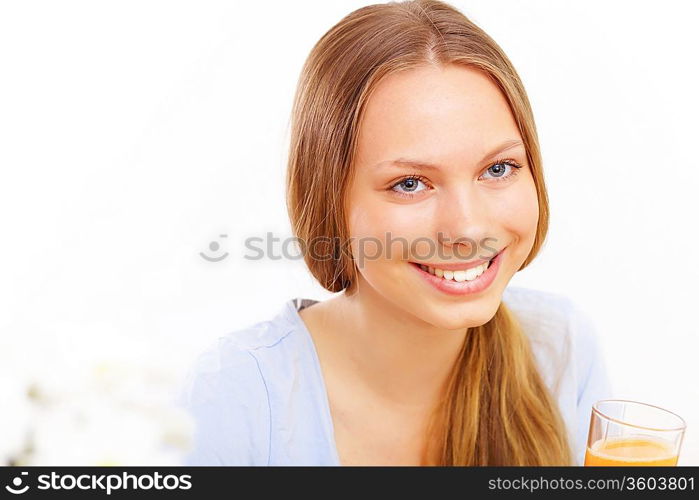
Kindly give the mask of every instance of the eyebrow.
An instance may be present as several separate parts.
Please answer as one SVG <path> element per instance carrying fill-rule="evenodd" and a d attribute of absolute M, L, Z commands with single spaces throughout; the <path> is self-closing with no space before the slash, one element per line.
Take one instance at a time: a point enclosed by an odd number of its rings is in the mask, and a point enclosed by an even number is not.
<path fill-rule="evenodd" d="M 436 164 L 419 160 L 405 158 L 401 157 L 393 160 L 388 160 L 377 163 L 374 167 L 388 166 L 409 167 L 420 170 L 438 170 L 443 167 Z M 494 148 L 482 158 L 481 162 L 485 162 L 489 160 L 493 160 L 498 156 L 512 149 L 524 147 L 523 141 L 516 139 L 511 139 L 503 142 Z"/>

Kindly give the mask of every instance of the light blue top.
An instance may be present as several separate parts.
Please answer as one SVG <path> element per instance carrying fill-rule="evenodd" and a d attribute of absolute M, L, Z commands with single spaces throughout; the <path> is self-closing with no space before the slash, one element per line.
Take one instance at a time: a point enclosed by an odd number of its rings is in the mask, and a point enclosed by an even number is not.
<path fill-rule="evenodd" d="M 295 298 L 288 301 L 275 317 L 224 335 L 203 352 L 192 365 L 177 402 L 193 416 L 195 424 L 193 448 L 185 458 L 183 465 L 341 465 L 334 439 L 333 425 L 325 385 L 313 340 L 297 311 L 317 301 L 310 299 Z M 558 294 L 511 286 L 504 291 L 503 300 L 517 317 L 530 340 L 541 375 L 557 401 L 568 431 L 578 466 L 583 462 L 592 403 L 598 400 L 612 398 L 612 390 L 594 324 L 569 298 Z"/>

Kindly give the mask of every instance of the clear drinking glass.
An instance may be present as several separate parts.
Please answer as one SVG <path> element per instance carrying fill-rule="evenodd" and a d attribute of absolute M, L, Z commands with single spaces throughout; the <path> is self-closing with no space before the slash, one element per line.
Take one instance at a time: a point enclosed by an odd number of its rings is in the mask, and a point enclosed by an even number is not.
<path fill-rule="evenodd" d="M 685 421 L 678 415 L 662 408 L 649 404 L 625 400 L 602 400 L 595 403 L 592 408 L 584 466 L 676 466 L 686 426 Z"/>

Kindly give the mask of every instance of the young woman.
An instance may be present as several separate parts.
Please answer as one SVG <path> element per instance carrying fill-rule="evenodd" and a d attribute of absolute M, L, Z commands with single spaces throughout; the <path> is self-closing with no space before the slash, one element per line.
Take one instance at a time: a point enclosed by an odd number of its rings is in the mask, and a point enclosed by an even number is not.
<path fill-rule="evenodd" d="M 303 67 L 293 110 L 288 176 L 288 207 L 294 234 L 303 243 L 305 262 L 318 283 L 336 295 L 323 302 L 300 297 L 289 300 L 274 318 L 225 335 L 198 358 L 182 396 L 197 425 L 187 465 L 581 465 L 592 402 L 610 397 L 610 387 L 592 323 L 566 296 L 507 285 L 513 276 L 536 258 L 547 233 L 549 211 L 535 124 L 523 85 L 508 58 L 490 37 L 450 5 L 431 0 L 369 5 L 349 14 L 318 41 Z"/>

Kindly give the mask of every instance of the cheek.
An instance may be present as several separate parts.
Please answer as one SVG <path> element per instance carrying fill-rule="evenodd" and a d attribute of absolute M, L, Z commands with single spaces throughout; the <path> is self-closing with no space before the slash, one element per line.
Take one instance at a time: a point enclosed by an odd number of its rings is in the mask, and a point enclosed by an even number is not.
<path fill-rule="evenodd" d="M 525 182 L 519 182 L 515 189 L 510 190 L 507 197 L 504 198 L 498 213 L 498 221 L 503 229 L 522 242 L 523 250 L 528 253 L 536 236 L 539 214 L 539 207 L 535 184 L 529 173 Z"/>
<path fill-rule="evenodd" d="M 373 262 L 378 265 L 387 261 L 408 260 L 413 249 L 425 247 L 432 247 L 424 241 L 430 233 L 431 217 L 424 209 L 412 208 L 406 205 L 388 203 L 384 200 L 355 198 L 354 206 L 350 208 L 348 215 L 348 225 L 350 236 L 352 240 L 352 249 L 355 256 L 364 255 L 365 264 L 369 265 Z"/>
<path fill-rule="evenodd" d="M 394 251 L 388 252 L 387 242 L 391 245 L 390 241 L 397 236 L 405 236 L 402 232 L 402 227 L 395 224 L 395 220 L 390 211 L 371 203 L 356 203 L 354 208 L 350 210 L 348 221 L 349 232 L 351 239 L 352 253 L 357 261 L 358 266 L 362 269 L 368 269 L 385 261 L 389 257 L 396 257 Z"/>

